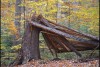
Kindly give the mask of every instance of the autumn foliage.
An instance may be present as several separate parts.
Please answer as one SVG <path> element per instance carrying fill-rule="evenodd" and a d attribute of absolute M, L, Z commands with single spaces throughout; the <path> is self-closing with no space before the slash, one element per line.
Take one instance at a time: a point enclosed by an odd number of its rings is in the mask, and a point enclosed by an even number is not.
<path fill-rule="evenodd" d="M 21 45 L 21 40 L 24 33 L 25 27 L 25 21 L 30 19 L 32 14 L 33 14 L 35 11 L 37 15 L 42 14 L 43 16 L 43 17 L 56 23 L 67 27 L 78 31 L 78 32 L 90 34 L 95 36 L 99 37 L 99 0 L 5 0 L 1 0 L 1 26 L 0 24 L 1 30 L 1 64 L 2 64 L 6 66 L 12 61 L 15 59 L 16 55 L 16 49 L 19 49 L 20 46 L 18 45 Z M 67 65 L 67 66 L 72 67 L 70 66 L 83 67 L 80 65 L 84 65 L 84 67 L 99 67 L 98 64 L 99 60 L 95 60 L 87 62 L 81 63 L 75 63 L 71 60 L 67 60 L 53 61 L 48 61 L 44 64 L 39 63 L 42 61 L 34 61 L 34 60 L 26 64 L 18 66 L 21 67 L 30 67 L 34 66 L 45 67 L 56 67 L 58 65 L 59 67 L 63 67 Z M 40 36 L 40 42 L 39 40 L 40 48 L 48 48 L 43 44 L 45 44 L 44 40 L 42 36 Z M 19 7 L 21 8 L 19 12 L 21 12 L 19 16 L 15 15 L 18 11 L 16 11 L 16 8 Z M 46 54 L 48 57 L 45 57 L 45 55 L 43 55 L 45 58 L 51 59 L 49 57 L 51 57 L 51 54 Z M 19 22 L 19 25 L 15 24 L 15 20 L 18 18 L 20 19 L 16 22 Z M 21 1 L 21 3 L 16 5 L 16 3 L 17 1 Z M 42 53 L 43 54 L 43 51 L 41 51 Z M 72 55 L 71 53 L 70 57 Z M 4 67 L 3 65 L 2 67 Z M 56 41 L 56 38 L 55 39 Z M 63 66 L 60 66 L 61 65 Z M 80 66 L 77 66 L 78 65 Z"/>

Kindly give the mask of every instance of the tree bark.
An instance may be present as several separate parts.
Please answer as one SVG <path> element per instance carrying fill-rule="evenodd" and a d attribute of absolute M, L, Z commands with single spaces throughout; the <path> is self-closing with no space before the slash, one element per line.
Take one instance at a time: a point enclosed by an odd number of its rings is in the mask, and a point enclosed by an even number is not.
<path fill-rule="evenodd" d="M 18 31 L 19 34 L 20 32 L 20 23 L 19 23 L 21 19 L 21 6 L 18 6 L 21 4 L 21 0 L 16 0 L 15 9 L 15 15 L 16 19 L 15 17 L 15 22 L 14 22 L 16 27 Z"/>
<path fill-rule="evenodd" d="M 21 29 L 20 25 L 21 26 L 20 22 L 21 18 L 21 6 L 18 6 L 21 4 L 21 0 L 16 0 L 15 7 L 15 18 L 14 23 L 17 30 L 17 33 L 15 33 L 19 36 L 13 35 L 14 40 L 13 38 L 13 45 L 17 45 L 17 43 L 15 41 L 22 36 L 20 34 L 20 27 Z"/>
<path fill-rule="evenodd" d="M 20 49 L 17 57 L 14 61 L 14 62 L 11 63 L 10 66 L 11 67 L 15 65 L 17 65 L 27 63 L 27 62 L 32 60 L 33 59 L 37 60 L 40 59 L 40 55 L 39 46 L 39 35 L 40 31 L 39 28 L 34 27 L 29 23 L 27 23 L 26 26 L 24 35 L 22 41 L 22 48 Z"/>
<path fill-rule="evenodd" d="M 72 32 L 73 35 L 77 35 L 83 37 L 88 38 L 92 40 L 99 41 L 99 38 L 96 37 L 92 35 L 84 33 L 81 33 L 76 30 L 71 29 L 67 27 L 65 27 L 61 25 L 55 23 L 47 20 L 47 21 L 57 29 L 61 30 L 66 31 L 69 31 L 70 35 Z M 44 18 L 43 17 L 43 19 L 44 19 Z M 46 20 L 46 19 L 45 18 L 45 20 Z M 65 29 L 66 29 L 67 30 L 65 30 Z M 67 32 L 67 33 L 68 33 L 69 32 Z M 70 32 L 71 32 L 71 33 L 70 34 Z"/>
<path fill-rule="evenodd" d="M 85 42 L 91 44 L 96 45 L 100 44 L 98 42 L 90 41 L 91 40 L 82 39 L 78 37 L 76 37 L 74 36 L 61 31 L 57 30 L 53 28 L 48 27 L 35 22 L 30 21 L 29 23 L 30 23 L 34 26 L 42 29 L 48 31 L 59 35 L 64 37 L 74 39 L 81 42 Z"/>
<path fill-rule="evenodd" d="M 41 20 L 42 24 L 52 28 L 54 28 L 58 30 L 62 31 L 69 34 L 83 38 L 87 38 L 91 40 L 98 41 L 99 41 L 99 38 L 96 37 L 92 35 L 78 32 L 75 30 L 71 29 L 67 27 L 65 27 L 61 25 L 57 24 L 47 20 L 48 19 L 46 19 L 41 15 L 38 16 L 39 20 Z"/>
<path fill-rule="evenodd" d="M 23 63 L 25 63 L 33 59 L 38 60 L 36 59 L 40 59 L 40 55 L 39 46 L 39 34 L 40 30 L 37 28 L 32 26 L 31 24 L 27 23 L 26 31 L 24 36 L 22 46 L 24 58 Z"/>
<path fill-rule="evenodd" d="M 61 22 L 58 20 L 61 19 L 61 3 L 60 5 L 59 0 L 57 0 L 57 12 L 56 17 L 57 15 L 56 23 L 57 23 Z"/>

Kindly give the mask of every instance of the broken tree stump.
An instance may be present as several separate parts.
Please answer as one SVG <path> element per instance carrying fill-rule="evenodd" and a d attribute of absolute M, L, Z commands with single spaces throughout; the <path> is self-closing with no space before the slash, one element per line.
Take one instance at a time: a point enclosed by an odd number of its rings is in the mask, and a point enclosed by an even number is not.
<path fill-rule="evenodd" d="M 39 44 L 39 33 L 42 32 L 44 39 L 46 42 L 49 49 L 54 56 L 53 52 L 55 52 L 56 56 L 57 54 L 58 53 L 59 53 L 71 51 L 75 52 L 78 56 L 82 56 L 81 55 L 78 51 L 89 50 L 93 50 L 95 47 L 99 46 L 99 42 L 98 38 L 97 38 L 93 36 L 88 35 L 80 33 L 76 31 L 60 25 L 53 23 L 49 21 L 42 17 L 42 15 L 40 15 L 37 17 L 35 13 L 34 13 L 30 21 L 27 21 L 24 35 L 22 39 L 22 47 L 18 54 L 18 56 L 14 62 L 13 63 L 17 65 L 17 64 L 21 64 L 26 63 L 31 60 L 33 59 L 37 60 L 42 58 L 40 57 Z"/>

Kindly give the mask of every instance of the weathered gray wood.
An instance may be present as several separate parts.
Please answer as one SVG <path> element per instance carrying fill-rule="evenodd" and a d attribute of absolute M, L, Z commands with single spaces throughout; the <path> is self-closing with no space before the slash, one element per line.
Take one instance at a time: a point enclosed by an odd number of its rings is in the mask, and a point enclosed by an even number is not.
<path fill-rule="evenodd" d="M 56 26 L 55 26 L 49 23 L 53 23 L 44 18 L 42 17 L 44 16 L 40 15 L 38 16 L 42 23 L 43 24 L 49 27 L 54 28 L 61 31 L 69 34 L 72 35 L 80 37 L 82 40 L 84 36 L 86 38 L 93 39 L 90 41 L 97 41 L 98 43 L 99 40 L 100 39 L 96 37 L 89 34 L 81 33 L 78 32 L 74 30 L 60 25 L 56 24 Z M 54 22 L 53 24 L 55 24 Z M 58 28 L 58 26 L 59 26 L 59 27 Z M 61 28 L 62 27 L 64 28 Z"/>
<path fill-rule="evenodd" d="M 61 31 L 48 27 L 38 23 L 37 22 L 29 21 L 29 23 L 30 23 L 34 26 L 42 29 L 48 31 L 59 35 L 64 37 L 74 39 L 81 42 L 85 42 L 91 44 L 98 45 L 100 43 L 96 42 L 95 42 L 83 39 L 76 37 L 72 35 L 70 35 Z"/>
<path fill-rule="evenodd" d="M 71 29 L 60 25 L 55 23 L 50 22 L 50 23 L 55 25 L 56 29 L 63 30 L 67 31 L 64 29 L 67 29 L 71 32 L 78 35 L 79 36 L 88 38 L 94 40 L 99 41 L 99 38 L 95 36 L 89 34 L 83 33 L 81 33 L 76 30 Z"/>
<path fill-rule="evenodd" d="M 76 52 L 75 53 L 80 56 L 82 55 L 71 45 L 73 44 L 67 44 L 67 45 L 66 47 L 65 43 L 61 42 L 61 40 L 59 40 L 58 41 L 57 36 L 55 40 L 54 36 L 52 36 L 48 35 L 52 38 L 52 40 L 56 41 L 59 45 L 63 47 L 64 50 L 64 47 L 67 51 L 71 50 Z M 41 18 L 41 21 L 46 25 L 52 28 L 56 28 L 55 27 L 49 24 L 48 21 L 43 18 Z M 69 50 L 69 48 L 70 48 L 70 49 Z"/>
<path fill-rule="evenodd" d="M 63 49 L 66 49 L 65 51 L 72 51 L 75 52 L 79 56 L 81 57 L 81 54 L 76 50 L 76 48 L 72 45 L 72 43 L 71 43 L 63 37 L 58 36 L 58 38 L 60 38 L 58 41 L 57 36 L 56 39 L 54 38 L 55 36 L 51 36 L 50 34 L 49 37 L 51 39 L 50 43 L 53 42 L 54 45 L 57 46 L 57 42 L 60 46 L 63 47 Z M 46 35 L 44 35 L 45 37 Z M 61 50 L 59 50 L 60 52 Z M 52 44 L 49 44 L 52 45 Z M 55 47 L 58 48 L 58 47 Z M 57 50 L 57 49 L 54 49 Z M 56 41 L 54 42 L 54 41 Z M 55 43 L 56 42 L 56 43 Z"/>
<path fill-rule="evenodd" d="M 47 21 L 49 20 L 47 20 L 41 15 L 39 15 L 38 18 L 40 20 L 41 24 L 45 25 L 52 28 L 56 28 Z"/>
<path fill-rule="evenodd" d="M 86 43 L 73 40 L 65 39 L 67 40 L 71 43 L 75 45 L 72 46 L 78 46 L 91 48 L 91 50 L 97 46 Z M 64 46 L 60 40 L 62 40 L 58 37 L 60 36 L 49 32 L 46 32 L 42 31 L 42 33 L 48 34 L 52 39 L 53 40 L 59 43 L 60 46 Z M 56 45 L 56 44 L 55 43 L 55 45 Z"/>
<path fill-rule="evenodd" d="M 75 30 L 71 29 L 67 27 L 62 26 L 60 25 L 47 20 L 48 19 L 46 19 L 41 15 L 38 16 L 39 19 L 42 23 L 43 24 L 49 27 L 57 29 L 66 33 L 68 33 L 72 35 L 79 36 L 87 38 L 94 40 L 99 41 L 99 38 L 96 37 L 92 35 L 78 32 Z M 51 23 L 52 23 L 52 24 L 51 25 Z M 52 25 L 53 24 L 55 25 Z"/>
<path fill-rule="evenodd" d="M 81 57 L 81 55 L 75 48 L 72 43 L 69 42 L 66 38 L 59 36 L 54 38 L 54 36 L 50 36 L 49 34 L 50 38 L 52 38 L 52 41 L 56 41 L 59 45 L 63 47 L 63 50 L 65 47 L 66 51 L 72 51 L 76 53 L 77 55 Z M 56 39 L 55 40 L 55 38 L 56 38 Z M 58 40 L 58 38 L 59 38 L 59 39 Z M 56 44 L 55 43 L 55 45 L 56 45 Z"/>
<path fill-rule="evenodd" d="M 57 29 L 65 30 L 65 29 L 69 30 L 69 31 L 79 35 L 80 36 L 84 37 L 98 41 L 99 41 L 99 38 L 95 36 L 89 34 L 83 33 L 81 33 L 76 30 L 74 30 L 64 26 L 58 24 L 50 21 L 44 18 L 46 21 L 47 21 Z"/>
<path fill-rule="evenodd" d="M 40 59 L 40 55 L 39 46 L 39 34 L 40 30 L 38 28 L 34 27 L 29 23 L 27 23 L 26 26 L 24 35 L 22 39 L 22 47 L 18 54 L 17 58 L 15 60 L 12 65 L 22 64 L 26 63 L 31 60 L 33 59 L 37 60 Z M 11 67 L 11 66 L 10 65 L 10 67 Z"/>
<path fill-rule="evenodd" d="M 28 23 L 27 23 L 25 35 L 24 36 L 22 45 L 23 55 L 24 58 L 23 63 L 25 63 L 33 59 L 40 59 L 40 55 L 39 46 L 39 29 L 35 27 L 32 27 L 32 25 Z"/>

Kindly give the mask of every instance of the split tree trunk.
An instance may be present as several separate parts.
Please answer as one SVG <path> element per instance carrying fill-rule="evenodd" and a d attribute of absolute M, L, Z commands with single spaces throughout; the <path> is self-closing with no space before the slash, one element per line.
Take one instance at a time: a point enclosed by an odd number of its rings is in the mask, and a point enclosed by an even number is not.
<path fill-rule="evenodd" d="M 29 22 L 28 24 L 27 22 L 25 31 L 22 42 L 22 47 L 19 51 L 18 55 L 14 62 L 13 62 L 8 66 L 13 67 L 15 65 L 17 65 L 27 63 L 27 62 L 32 60 L 32 59 L 36 60 L 40 59 L 40 55 L 39 46 L 39 35 L 40 31 L 39 28 L 33 27 Z"/>
<path fill-rule="evenodd" d="M 24 58 L 23 63 L 25 63 L 33 59 L 38 60 L 36 59 L 40 59 L 40 55 L 39 46 L 39 34 L 40 30 L 37 28 L 32 26 L 31 24 L 27 23 L 26 31 L 24 36 L 22 45 L 23 55 Z"/>
<path fill-rule="evenodd" d="M 46 31 L 48 31 L 59 35 L 67 38 L 74 39 L 81 42 L 85 42 L 89 44 L 91 44 L 96 46 L 100 43 L 92 41 L 80 38 L 66 33 L 55 29 L 53 28 L 48 27 L 44 25 L 31 21 L 28 21 L 34 26 L 40 28 Z"/>

